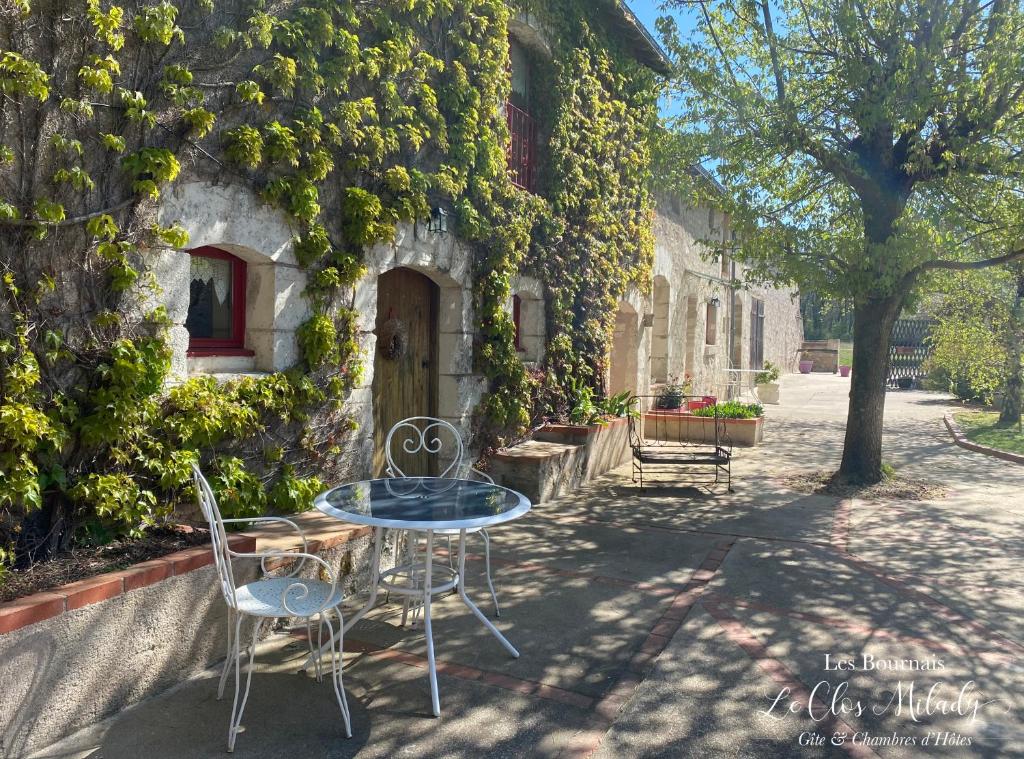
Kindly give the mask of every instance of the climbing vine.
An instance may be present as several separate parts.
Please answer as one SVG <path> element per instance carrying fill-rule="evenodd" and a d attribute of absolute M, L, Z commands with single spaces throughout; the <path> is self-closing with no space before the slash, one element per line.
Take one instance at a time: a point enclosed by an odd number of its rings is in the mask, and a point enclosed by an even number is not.
<path fill-rule="evenodd" d="M 202 458 L 226 514 L 302 509 L 322 482 L 345 470 L 345 453 L 359 444 L 344 400 L 361 378 L 361 356 L 351 292 L 364 273 L 363 250 L 393 238 L 398 223 L 425 219 L 438 203 L 454 210 L 456 235 L 474 246 L 479 337 L 475 365 L 491 382 L 478 416 L 481 442 L 492 444 L 524 428 L 537 412 L 535 397 L 554 398 L 577 376 L 599 385 L 616 302 L 628 286 L 646 283 L 652 252 L 646 135 L 654 117 L 655 83 L 579 0 L 533 4 L 551 32 L 552 57 L 538 66 L 552 99 L 541 114 L 543 170 L 538 195 L 513 188 L 504 157 L 508 136 L 500 106 L 508 96 L 508 9 L 502 0 L 215 0 L 194 3 L 37 0 L 3 5 L 0 17 L 0 267 L 0 563 L 26 562 L 65 546 L 84 525 L 90 534 L 140 532 L 167 515 L 188 479 L 190 463 Z M 295 257 L 308 274 L 309 320 L 297 329 L 302 359 L 288 371 L 222 383 L 204 375 L 171 384 L 170 325 L 152 265 L 160 250 L 188 248 L 185 229 L 159 225 L 155 212 L 163 192 L 182 176 L 247 185 L 291 219 Z M 508 304 L 513 276 L 526 270 L 543 279 L 551 294 L 547 375 L 530 376 L 516 353 Z"/>

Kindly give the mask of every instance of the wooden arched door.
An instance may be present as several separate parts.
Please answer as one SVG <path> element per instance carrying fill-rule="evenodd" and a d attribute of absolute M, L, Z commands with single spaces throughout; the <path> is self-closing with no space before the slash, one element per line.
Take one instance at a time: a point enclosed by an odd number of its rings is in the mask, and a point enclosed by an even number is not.
<path fill-rule="evenodd" d="M 383 474 L 385 465 L 384 443 L 388 431 L 397 421 L 412 416 L 437 416 L 437 334 L 438 288 L 429 278 L 411 269 L 397 268 L 380 275 L 378 281 L 376 328 L 378 343 L 375 351 L 372 390 L 374 429 L 374 475 Z M 392 451 L 396 462 L 407 475 L 433 475 L 435 463 L 432 456 L 423 453 L 409 454 Z M 391 340 L 390 349 L 382 339 L 404 334 L 404 339 Z M 404 349 L 396 354 L 395 344 L 405 342 Z"/>

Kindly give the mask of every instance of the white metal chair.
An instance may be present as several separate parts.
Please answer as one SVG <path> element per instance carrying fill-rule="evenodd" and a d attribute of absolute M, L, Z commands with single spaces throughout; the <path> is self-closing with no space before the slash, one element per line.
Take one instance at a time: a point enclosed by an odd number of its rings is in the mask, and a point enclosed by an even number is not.
<path fill-rule="evenodd" d="M 392 425 L 385 439 L 386 472 L 389 477 L 423 476 L 417 473 L 405 473 L 395 461 L 393 447 L 396 443 L 396 437 L 401 443 L 401 450 L 408 454 L 426 453 L 449 460 L 446 466 L 441 462 L 439 477 L 466 479 L 479 479 L 493 484 L 493 478 L 476 469 L 466 459 L 465 445 L 458 430 L 447 421 L 433 417 L 417 416 L 404 419 Z M 467 534 L 479 534 L 483 540 L 485 552 L 486 578 L 493 602 L 496 616 L 500 616 L 500 608 L 492 580 L 490 556 L 490 538 L 485 528 L 466 529 Z M 433 531 L 437 535 L 443 535 L 447 538 L 449 563 L 452 557 L 451 538 L 459 536 L 459 530 L 441 530 Z M 413 549 L 406 534 L 398 533 L 395 543 L 396 557 L 399 553 L 404 536 L 409 551 Z M 406 623 L 409 606 L 407 599 L 403 612 L 402 625 Z M 445 451 L 444 437 L 451 437 L 451 451 Z"/>
<path fill-rule="evenodd" d="M 323 627 L 327 627 L 330 641 L 334 633 L 331 612 L 337 615 L 339 636 L 337 649 L 331 648 L 330 660 L 334 688 L 344 722 L 346 737 L 352 737 L 350 716 L 342 681 L 342 637 L 344 626 L 340 605 L 343 595 L 337 576 L 323 559 L 309 553 L 305 536 L 294 522 L 281 516 L 223 520 L 211 488 L 197 465 L 193 464 L 193 482 L 200 507 L 209 524 L 219 582 L 229 611 L 227 655 L 218 685 L 218 700 L 223 697 L 226 680 L 233 667 L 235 675 L 235 693 L 228 736 L 228 753 L 233 751 L 250 688 L 256 642 L 265 621 L 283 617 L 306 619 L 310 650 L 313 651 L 311 620 L 318 616 L 318 644 L 323 644 Z M 302 540 L 303 552 L 267 551 L 256 553 L 238 553 L 229 548 L 224 525 L 230 523 L 261 523 L 282 522 L 293 528 Z M 236 587 L 231 562 L 233 558 L 259 558 L 264 578 Z M 240 689 L 240 638 L 242 619 L 247 616 L 253 617 L 255 622 L 248 648 L 249 661 L 244 691 Z M 322 577 L 326 573 L 329 581 L 297 577 L 308 561 L 315 564 Z M 271 575 L 266 562 L 277 559 L 292 560 L 292 564 L 286 573 Z M 322 656 L 316 658 L 316 678 L 322 682 Z"/>

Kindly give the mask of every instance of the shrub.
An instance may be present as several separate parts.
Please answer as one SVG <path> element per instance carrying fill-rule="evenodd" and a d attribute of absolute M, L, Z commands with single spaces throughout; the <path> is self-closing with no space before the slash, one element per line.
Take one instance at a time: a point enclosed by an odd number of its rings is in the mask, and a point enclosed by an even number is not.
<path fill-rule="evenodd" d="M 695 409 L 691 412 L 694 416 L 705 417 L 716 417 L 716 410 L 718 418 L 731 419 L 751 419 L 763 416 L 763 408 L 761 404 L 755 403 L 747 403 L 733 400 L 727 402 Z"/>
<path fill-rule="evenodd" d="M 781 374 L 780 368 L 769 361 L 765 361 L 763 370 L 759 372 L 755 375 L 755 384 L 768 384 L 777 382 Z"/>

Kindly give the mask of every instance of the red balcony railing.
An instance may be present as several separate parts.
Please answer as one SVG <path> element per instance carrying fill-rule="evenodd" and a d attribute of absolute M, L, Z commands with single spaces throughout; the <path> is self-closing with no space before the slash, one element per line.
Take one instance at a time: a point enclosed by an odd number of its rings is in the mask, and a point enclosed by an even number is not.
<path fill-rule="evenodd" d="M 513 183 L 519 187 L 530 191 L 534 189 L 536 150 L 534 120 L 529 114 L 510 103 L 506 103 L 506 114 L 511 138 L 508 153 L 508 165 Z"/>

